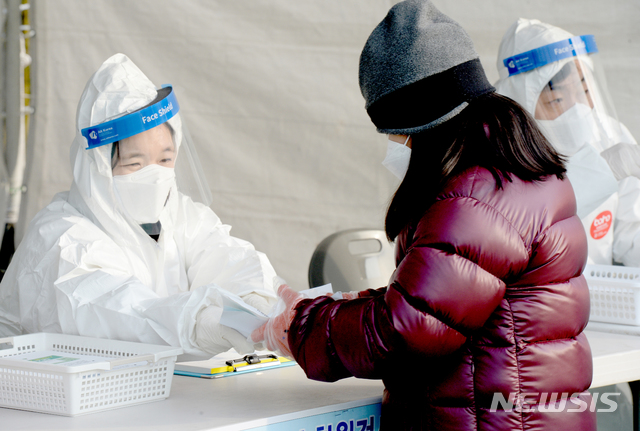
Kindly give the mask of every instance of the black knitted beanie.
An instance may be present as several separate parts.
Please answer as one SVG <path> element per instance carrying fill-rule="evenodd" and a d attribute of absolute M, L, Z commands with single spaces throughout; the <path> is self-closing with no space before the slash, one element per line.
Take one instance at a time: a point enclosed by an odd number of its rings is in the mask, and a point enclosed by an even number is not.
<path fill-rule="evenodd" d="M 385 18 L 370 35 L 360 56 L 359 76 L 360 88 L 366 102 L 365 108 L 379 132 L 389 134 L 414 134 L 447 121 L 462 111 L 473 98 L 496 90 L 488 81 L 470 37 L 458 23 L 442 13 L 428 0 L 407 0 L 393 6 Z"/>

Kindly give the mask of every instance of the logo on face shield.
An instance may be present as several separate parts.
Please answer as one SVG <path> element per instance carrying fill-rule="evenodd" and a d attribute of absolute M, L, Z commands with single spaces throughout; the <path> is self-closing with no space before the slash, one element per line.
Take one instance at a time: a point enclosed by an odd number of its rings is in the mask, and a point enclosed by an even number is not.
<path fill-rule="evenodd" d="M 92 139 L 96 139 L 97 137 L 97 133 L 95 131 L 91 131 L 89 134 L 90 138 Z"/>

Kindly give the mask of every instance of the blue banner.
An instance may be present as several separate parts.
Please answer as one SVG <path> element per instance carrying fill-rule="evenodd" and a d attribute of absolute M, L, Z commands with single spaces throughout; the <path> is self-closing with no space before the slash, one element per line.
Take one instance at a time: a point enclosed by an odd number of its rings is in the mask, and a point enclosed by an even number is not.
<path fill-rule="evenodd" d="M 593 35 L 583 35 L 547 45 L 507 58 L 503 62 L 508 71 L 510 76 L 529 71 L 534 69 L 557 61 L 569 57 L 586 54 L 597 53 L 598 49 Z"/>
<path fill-rule="evenodd" d="M 318 415 L 301 418 L 279 423 L 247 429 L 247 431 L 378 431 L 380 426 L 381 403 L 377 403 Z"/>

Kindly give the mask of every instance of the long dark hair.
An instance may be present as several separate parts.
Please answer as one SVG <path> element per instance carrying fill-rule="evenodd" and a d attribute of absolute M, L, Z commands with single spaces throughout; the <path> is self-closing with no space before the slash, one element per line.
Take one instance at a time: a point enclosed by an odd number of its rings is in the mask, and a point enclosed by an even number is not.
<path fill-rule="evenodd" d="M 556 152 L 535 124 L 535 120 L 515 101 L 495 93 L 490 93 L 473 101 L 459 114 L 445 123 L 412 136 L 412 151 L 408 171 L 392 199 L 387 212 L 385 224 L 388 238 L 393 241 L 407 225 L 417 222 L 434 201 L 437 195 L 448 181 L 465 170 L 475 166 L 484 167 L 492 173 L 498 189 L 502 188 L 504 181 L 512 182 L 512 175 L 526 181 L 540 181 L 551 174 L 562 180 L 566 171 L 563 157 Z"/>

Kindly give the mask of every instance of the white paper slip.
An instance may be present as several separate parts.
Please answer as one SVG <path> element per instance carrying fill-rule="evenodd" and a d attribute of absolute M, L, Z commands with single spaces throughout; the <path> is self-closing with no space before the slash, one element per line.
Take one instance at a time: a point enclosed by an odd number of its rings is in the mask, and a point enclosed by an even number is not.
<path fill-rule="evenodd" d="M 331 283 L 305 290 L 298 292 L 307 298 L 311 298 L 312 299 L 324 295 L 328 293 L 332 293 L 333 291 Z"/>
<path fill-rule="evenodd" d="M 249 337 L 251 333 L 265 323 L 271 315 L 267 315 L 245 302 L 238 296 L 221 288 L 217 288 L 222 297 L 223 312 L 220 321 L 221 324 L 227 326 L 236 330 L 246 337 Z M 332 292 L 332 288 L 331 284 L 321 286 L 299 292 L 306 298 L 314 298 Z M 284 306 L 281 299 L 271 314 L 276 315 L 283 311 L 279 309 Z"/>
<path fill-rule="evenodd" d="M 220 321 L 221 324 L 232 328 L 236 330 L 246 337 L 247 337 L 256 329 L 265 323 L 269 317 L 254 307 L 244 302 L 239 296 L 220 288 L 219 291 L 222 296 L 223 306 L 223 312 Z"/>
<path fill-rule="evenodd" d="M 223 311 L 220 322 L 221 324 L 232 328 L 240 332 L 243 336 L 248 337 L 256 329 L 263 325 L 268 320 L 268 316 L 255 316 L 243 310 L 224 308 Z"/>

